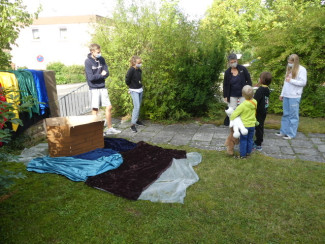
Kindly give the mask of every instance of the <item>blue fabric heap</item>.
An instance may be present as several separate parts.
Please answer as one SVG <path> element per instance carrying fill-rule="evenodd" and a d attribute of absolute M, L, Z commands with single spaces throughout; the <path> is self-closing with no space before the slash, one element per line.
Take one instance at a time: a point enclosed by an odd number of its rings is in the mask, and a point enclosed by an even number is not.
<path fill-rule="evenodd" d="M 110 149 L 95 149 L 95 150 L 82 154 L 71 157 L 58 157 L 54 158 L 50 157 L 46 157 L 36 158 L 30 161 L 27 167 L 27 171 L 33 171 L 39 173 L 54 173 L 63 175 L 73 181 L 86 181 L 89 176 L 94 176 L 119 167 L 123 161 L 122 155 Z"/>
<path fill-rule="evenodd" d="M 45 82 L 43 71 L 34 70 L 26 69 L 26 71 L 28 71 L 32 73 L 37 91 L 38 101 L 41 102 L 40 107 L 40 112 L 42 116 L 45 112 L 45 109 L 49 107 L 48 102 L 48 98 Z"/>
<path fill-rule="evenodd" d="M 104 148 L 109 148 L 118 152 L 123 152 L 131 150 L 135 148 L 137 144 L 122 138 L 113 138 L 105 137 L 104 140 Z"/>

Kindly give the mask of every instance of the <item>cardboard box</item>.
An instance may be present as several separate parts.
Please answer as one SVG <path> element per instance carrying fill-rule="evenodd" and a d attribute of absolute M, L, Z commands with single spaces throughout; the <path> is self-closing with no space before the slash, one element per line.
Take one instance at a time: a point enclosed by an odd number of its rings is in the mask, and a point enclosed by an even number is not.
<path fill-rule="evenodd" d="M 49 150 L 50 157 L 72 156 L 90 151 L 95 149 L 104 147 L 104 142 L 103 131 L 104 121 L 94 115 L 87 115 L 85 116 L 77 116 L 61 117 L 49 118 L 45 119 L 45 124 L 47 132 L 47 135 Z"/>

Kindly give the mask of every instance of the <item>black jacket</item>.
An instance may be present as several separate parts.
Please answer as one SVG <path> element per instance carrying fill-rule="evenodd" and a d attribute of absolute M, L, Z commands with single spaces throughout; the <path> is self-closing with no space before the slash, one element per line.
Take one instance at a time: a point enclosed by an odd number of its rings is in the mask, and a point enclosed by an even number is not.
<path fill-rule="evenodd" d="M 91 53 L 89 53 L 86 60 L 85 61 L 85 69 L 87 81 L 90 89 L 96 89 L 105 88 L 105 80 L 109 75 L 108 67 L 103 57 L 101 57 L 97 59 L 92 58 Z M 107 73 L 104 77 L 101 73 L 104 69 Z"/>
<path fill-rule="evenodd" d="M 136 69 L 134 67 L 130 67 L 126 75 L 125 80 L 126 84 L 132 89 L 138 89 L 142 87 L 141 79 L 142 75 L 142 70 L 140 68 Z"/>
<path fill-rule="evenodd" d="M 231 72 L 231 68 L 228 68 L 225 72 L 224 76 L 223 87 L 223 97 L 227 97 L 228 102 L 230 102 L 230 88 L 231 90 L 230 81 L 232 76 Z M 238 75 L 240 75 L 240 79 L 242 87 L 246 86 L 244 85 L 249 85 L 251 86 L 252 84 L 250 75 L 248 71 L 245 67 L 241 65 L 237 65 Z"/>
<path fill-rule="evenodd" d="M 270 92 L 269 88 L 265 86 L 260 86 L 256 91 L 254 98 L 257 102 L 257 116 L 261 115 L 265 115 L 267 114 L 267 110 L 269 106 L 269 102 Z"/>

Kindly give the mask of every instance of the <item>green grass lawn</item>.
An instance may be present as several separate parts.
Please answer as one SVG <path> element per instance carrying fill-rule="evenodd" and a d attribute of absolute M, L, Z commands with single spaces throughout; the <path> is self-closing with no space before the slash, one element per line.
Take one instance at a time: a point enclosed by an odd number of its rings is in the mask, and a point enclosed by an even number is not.
<path fill-rule="evenodd" d="M 26 178 L 18 180 L 0 200 L 0 243 L 167 243 L 325 243 L 325 164 L 295 160 L 279 160 L 256 153 L 246 160 L 240 160 L 229 157 L 223 152 L 200 150 L 187 147 L 175 147 L 163 145 L 163 147 L 183 149 L 200 152 L 204 159 L 195 169 L 200 178 L 198 182 L 188 188 L 184 204 L 153 203 L 149 201 L 132 201 L 89 187 L 83 183 L 73 182 L 62 176 L 51 174 L 39 174 L 26 171 L 25 166 L 17 163 L 2 163 L 5 168 L 18 172 L 23 172 Z"/>

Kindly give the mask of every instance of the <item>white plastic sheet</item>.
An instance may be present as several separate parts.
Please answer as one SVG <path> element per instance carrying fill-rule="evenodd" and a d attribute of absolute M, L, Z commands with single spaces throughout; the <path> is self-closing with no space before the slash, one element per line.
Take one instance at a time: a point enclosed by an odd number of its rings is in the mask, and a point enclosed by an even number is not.
<path fill-rule="evenodd" d="M 193 184 L 199 180 L 198 176 L 192 167 L 199 164 L 202 160 L 202 155 L 196 152 L 187 153 L 187 159 L 173 159 L 172 165 L 152 184 L 145 190 L 142 193 L 138 199 L 143 200 L 149 200 L 153 202 L 174 203 L 184 203 L 184 199 L 186 195 L 186 188 Z"/>
<path fill-rule="evenodd" d="M 43 157 L 48 156 L 48 143 L 41 143 L 37 145 L 30 148 L 26 148 L 23 150 L 18 158 L 18 161 L 23 163 L 26 165 L 33 159 L 39 157 Z"/>

